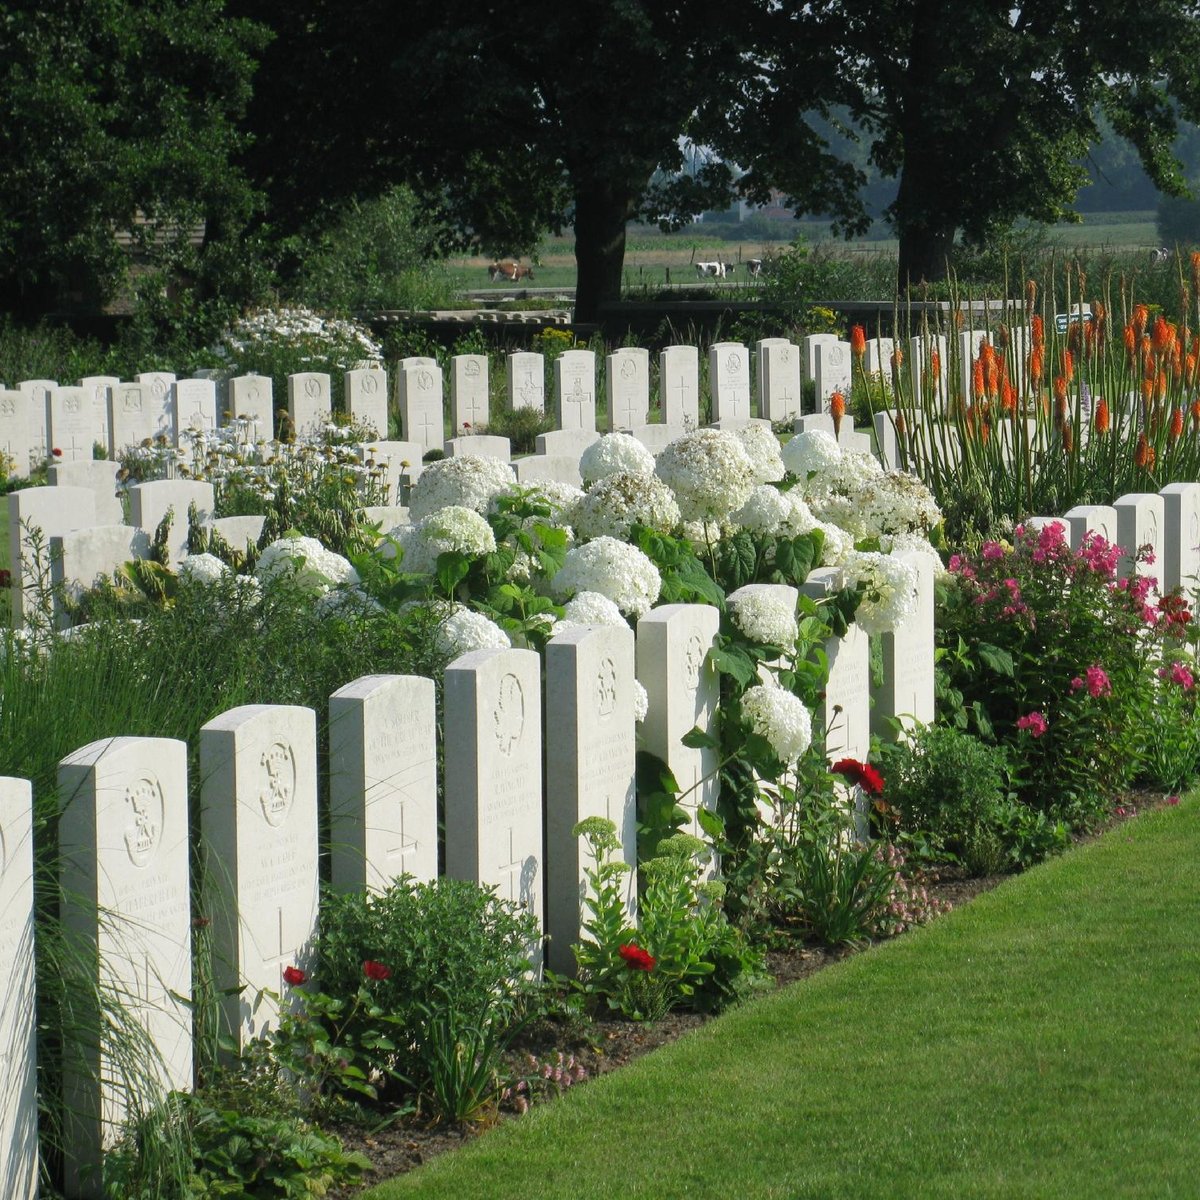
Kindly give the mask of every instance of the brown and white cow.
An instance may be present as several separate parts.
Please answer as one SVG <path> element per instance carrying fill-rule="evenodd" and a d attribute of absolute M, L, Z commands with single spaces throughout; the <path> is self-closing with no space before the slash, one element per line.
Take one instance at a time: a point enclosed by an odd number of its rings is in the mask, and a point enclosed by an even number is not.
<path fill-rule="evenodd" d="M 510 259 L 492 262 L 487 268 L 489 277 L 492 282 L 502 279 L 514 283 L 526 278 L 532 282 L 534 278 L 532 266 L 527 266 Z"/>

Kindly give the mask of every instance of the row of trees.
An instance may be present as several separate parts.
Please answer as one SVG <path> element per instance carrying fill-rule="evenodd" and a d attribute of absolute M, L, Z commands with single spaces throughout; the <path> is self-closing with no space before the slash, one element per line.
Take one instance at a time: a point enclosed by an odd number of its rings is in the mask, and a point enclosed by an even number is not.
<path fill-rule="evenodd" d="M 578 313 L 585 320 L 619 293 L 627 222 L 636 218 L 676 222 L 738 194 L 757 202 L 780 188 L 796 211 L 826 213 L 847 233 L 866 227 L 862 171 L 835 152 L 825 133 L 843 123 L 865 143 L 871 165 L 899 185 L 887 215 L 900 240 L 900 283 L 941 279 L 956 234 L 979 242 L 1022 215 L 1052 222 L 1068 214 L 1086 174 L 1080 164 L 1106 122 L 1133 146 L 1154 183 L 1169 193 L 1184 190 L 1173 148 L 1179 118 L 1200 122 L 1200 10 L 1187 0 L 1027 0 L 572 0 L 526 0 L 509 6 L 473 0 L 157 0 L 10 0 L 0 18 L 0 305 L 36 310 L 71 294 L 110 294 L 122 273 L 111 231 L 126 228 L 188 229 L 205 220 L 205 247 L 194 268 L 201 288 L 243 285 L 248 246 L 295 248 L 349 205 L 407 183 L 456 236 L 496 253 L 528 250 L 542 231 L 573 226 L 578 264 Z M 683 138 L 716 152 L 702 172 L 681 173 Z"/>

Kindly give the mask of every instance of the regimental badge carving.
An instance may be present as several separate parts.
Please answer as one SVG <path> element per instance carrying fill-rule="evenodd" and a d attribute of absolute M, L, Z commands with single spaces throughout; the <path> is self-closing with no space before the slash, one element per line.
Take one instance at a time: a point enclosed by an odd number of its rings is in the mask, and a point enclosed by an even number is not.
<path fill-rule="evenodd" d="M 417 374 L 416 380 L 418 389 L 422 391 L 427 391 L 433 389 L 434 379 L 432 373 L 427 370 L 420 370 Z"/>
<path fill-rule="evenodd" d="M 694 691 L 699 687 L 700 677 L 705 655 L 702 639 L 698 633 L 692 633 L 685 649 L 683 663 L 684 682 L 688 690 Z"/>
<path fill-rule="evenodd" d="M 373 372 L 369 372 L 361 377 L 361 390 L 364 395 L 373 395 L 377 393 L 379 388 L 378 381 Z"/>
<path fill-rule="evenodd" d="M 81 411 L 82 403 L 81 399 L 78 395 L 68 394 L 63 401 L 63 407 L 65 412 L 73 415 L 77 414 Z"/>
<path fill-rule="evenodd" d="M 305 382 L 304 387 L 305 393 L 309 399 L 315 400 L 319 398 L 321 393 L 321 385 L 320 380 L 310 376 Z"/>
<path fill-rule="evenodd" d="M 525 720 L 523 691 L 519 680 L 516 675 L 509 673 L 502 677 L 499 684 L 497 704 L 493 714 L 494 730 L 500 752 L 506 756 L 510 755 L 522 736 Z"/>
<path fill-rule="evenodd" d="M 737 374 L 741 372 L 742 368 L 742 363 L 741 356 L 736 353 L 731 353 L 727 356 L 726 363 L 726 369 L 732 374 Z"/>
<path fill-rule="evenodd" d="M 472 379 L 478 378 L 481 373 L 481 366 L 477 359 L 471 358 L 465 363 L 464 370 L 465 376 Z"/>
<path fill-rule="evenodd" d="M 143 398 L 140 388 L 127 388 L 122 395 L 122 407 L 125 412 L 141 412 L 143 407 Z"/>
<path fill-rule="evenodd" d="M 596 683 L 596 699 L 598 714 L 601 718 L 606 718 L 612 715 L 616 708 L 618 695 L 616 664 L 609 658 L 605 658 L 600 662 Z"/>
<path fill-rule="evenodd" d="M 619 370 L 620 377 L 625 380 L 630 380 L 634 378 L 636 371 L 636 363 L 630 358 L 623 358 Z"/>
<path fill-rule="evenodd" d="M 833 345 L 828 348 L 829 363 L 834 366 L 841 366 L 844 361 L 844 352 L 841 345 Z"/>
<path fill-rule="evenodd" d="M 1146 529 L 1146 535 L 1143 540 L 1143 544 L 1148 543 L 1154 545 L 1158 543 L 1159 533 L 1156 514 L 1151 513 L 1148 517 Z"/>
<path fill-rule="evenodd" d="M 0 399 L 0 414 L 9 417 L 15 415 L 16 409 L 16 403 L 13 397 L 6 396 Z"/>
<path fill-rule="evenodd" d="M 152 860 L 161 841 L 164 815 L 164 804 L 160 785 L 155 778 L 146 775 L 126 787 L 124 801 L 126 822 L 123 834 L 123 838 L 129 858 L 135 867 L 144 868 Z"/>
<path fill-rule="evenodd" d="M 250 403 L 255 404 L 259 403 L 262 398 L 262 393 L 257 383 L 252 383 L 246 389 L 246 398 Z"/>
<path fill-rule="evenodd" d="M 260 760 L 263 774 L 259 797 L 264 817 L 270 825 L 277 827 L 283 824 L 287 817 L 295 793 L 296 775 L 294 755 L 290 745 L 284 742 L 275 742 L 263 752 Z"/>

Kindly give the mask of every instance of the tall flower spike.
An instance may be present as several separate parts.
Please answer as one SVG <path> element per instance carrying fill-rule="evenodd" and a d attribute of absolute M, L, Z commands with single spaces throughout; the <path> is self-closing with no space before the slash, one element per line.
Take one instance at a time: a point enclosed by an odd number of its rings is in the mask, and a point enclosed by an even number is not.
<path fill-rule="evenodd" d="M 850 336 L 850 341 L 852 352 L 855 356 L 860 358 L 865 354 L 866 346 L 866 340 L 864 327 L 860 325 L 855 325 L 851 327 Z"/>

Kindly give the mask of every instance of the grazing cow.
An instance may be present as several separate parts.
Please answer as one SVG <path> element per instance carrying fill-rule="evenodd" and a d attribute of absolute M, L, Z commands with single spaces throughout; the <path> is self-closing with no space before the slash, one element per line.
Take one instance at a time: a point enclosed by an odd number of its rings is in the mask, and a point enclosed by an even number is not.
<path fill-rule="evenodd" d="M 718 261 L 714 262 L 698 262 L 694 264 L 700 277 L 724 278 L 726 274 L 726 264 Z"/>
<path fill-rule="evenodd" d="M 1151 265 L 1160 265 L 1169 261 L 1170 257 L 1170 250 L 1166 247 L 1161 247 L 1151 251 Z"/>
<path fill-rule="evenodd" d="M 487 268 L 489 277 L 492 282 L 502 279 L 514 283 L 519 282 L 523 279 L 534 280 L 532 267 L 521 264 L 509 259 L 492 262 Z"/>
<path fill-rule="evenodd" d="M 751 277 L 756 279 L 761 276 L 763 268 L 763 260 L 759 259 L 746 259 L 745 264 L 748 272 Z"/>

